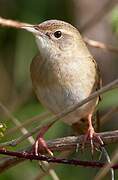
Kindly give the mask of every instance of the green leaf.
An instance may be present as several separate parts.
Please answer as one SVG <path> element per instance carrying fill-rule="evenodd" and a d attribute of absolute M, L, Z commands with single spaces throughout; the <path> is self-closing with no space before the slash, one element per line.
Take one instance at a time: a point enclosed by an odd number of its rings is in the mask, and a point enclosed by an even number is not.
<path fill-rule="evenodd" d="M 5 132 L 7 127 L 5 123 L 0 123 L 0 137 L 1 139 L 4 135 L 4 131 Z"/>

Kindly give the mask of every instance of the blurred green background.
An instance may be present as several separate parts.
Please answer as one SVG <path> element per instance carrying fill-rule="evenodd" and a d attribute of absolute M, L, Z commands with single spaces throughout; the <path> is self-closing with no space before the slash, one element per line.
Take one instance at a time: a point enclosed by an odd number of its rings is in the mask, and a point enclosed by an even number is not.
<path fill-rule="evenodd" d="M 0 27 L 0 122 L 6 124 L 7 128 L 6 132 L 3 138 L 1 138 L 1 142 L 22 136 L 20 130 L 8 134 L 9 129 L 15 127 L 14 123 L 12 121 L 8 116 L 1 105 L 2 102 L 19 121 L 23 122 L 27 119 L 40 114 L 45 111 L 44 109 L 37 100 L 32 89 L 29 70 L 30 64 L 37 51 L 34 37 L 29 33 L 22 30 L 18 30 L 11 28 Z M 96 0 L 87 1 L 87 0 L 27 0 L 0 0 L 0 16 L 9 19 L 17 20 L 29 23 L 36 24 L 49 19 L 58 19 L 67 21 L 79 28 L 83 36 L 86 36 L 92 39 L 101 41 L 107 44 L 110 44 L 118 47 L 118 5 L 117 1 L 110 0 L 106 0 L 99 2 Z M 103 84 L 110 82 L 118 77 L 118 54 L 89 47 L 91 52 L 100 66 L 101 74 L 103 80 Z M 52 179 L 48 175 L 41 178 L 38 175 L 42 172 L 37 162 L 26 161 L 0 174 L 0 180 L 27 180 L 36 180 L 41 179 L 48 180 Z M 93 180 L 98 169 L 85 168 L 66 165 L 56 165 L 55 168 L 57 174 L 61 180 L 67 180 L 77 179 L 84 180 L 88 179 Z M 111 108 L 118 106 L 118 88 L 104 94 L 101 103 L 99 104 L 100 116 L 111 110 Z M 62 122 L 57 122 L 46 135 L 46 139 L 66 136 L 72 134 L 72 132 L 70 128 Z M 117 116 L 116 112 L 101 126 L 101 131 L 104 131 L 118 129 Z M 76 157 L 86 160 L 91 159 L 90 153 L 86 152 L 83 154 L 79 152 L 70 156 L 70 158 Z M 116 145 L 106 147 L 110 155 L 117 146 Z M 37 121 L 26 128 L 29 130 L 41 123 Z M 29 143 L 27 142 L 20 144 L 17 149 L 25 147 Z M 118 173 L 115 172 L 116 180 L 118 177 Z M 108 180 L 108 177 L 104 178 Z"/>

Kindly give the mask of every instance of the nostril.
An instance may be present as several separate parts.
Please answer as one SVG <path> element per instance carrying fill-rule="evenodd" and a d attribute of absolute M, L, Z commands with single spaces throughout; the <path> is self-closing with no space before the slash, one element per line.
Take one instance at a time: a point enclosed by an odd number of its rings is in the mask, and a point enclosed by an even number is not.
<path fill-rule="evenodd" d="M 34 27 L 35 30 L 39 30 L 39 28 L 36 24 Z"/>

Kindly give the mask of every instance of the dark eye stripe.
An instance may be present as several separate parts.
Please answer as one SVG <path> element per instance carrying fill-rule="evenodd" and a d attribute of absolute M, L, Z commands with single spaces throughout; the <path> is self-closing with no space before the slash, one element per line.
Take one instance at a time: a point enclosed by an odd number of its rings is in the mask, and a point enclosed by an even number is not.
<path fill-rule="evenodd" d="M 50 33 L 48 32 L 46 32 L 46 34 L 50 39 Z"/>

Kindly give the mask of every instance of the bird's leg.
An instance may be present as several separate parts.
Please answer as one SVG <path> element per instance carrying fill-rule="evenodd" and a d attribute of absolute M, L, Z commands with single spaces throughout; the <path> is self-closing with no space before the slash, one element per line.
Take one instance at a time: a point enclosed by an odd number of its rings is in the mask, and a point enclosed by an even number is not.
<path fill-rule="evenodd" d="M 43 137 L 48 130 L 52 125 L 54 123 L 49 123 L 51 124 L 46 125 L 41 128 L 39 133 L 33 146 L 33 151 L 37 157 L 40 153 L 40 150 L 43 150 L 52 156 L 53 156 L 53 154 L 49 148 L 48 147 Z"/>
<path fill-rule="evenodd" d="M 93 155 L 94 147 L 94 143 L 95 145 L 94 141 L 101 146 L 102 145 L 104 144 L 101 138 L 99 138 L 101 137 L 97 135 L 92 124 L 92 114 L 89 114 L 88 117 L 88 126 L 89 126 L 86 134 L 85 135 L 84 142 L 83 143 L 83 147 L 81 148 L 84 148 L 85 144 L 88 139 L 90 140 L 91 147 L 91 151 Z"/>
<path fill-rule="evenodd" d="M 87 134 L 85 138 L 90 138 L 91 150 L 93 155 L 94 146 L 93 143 L 93 137 L 95 133 L 95 131 L 92 124 L 92 115 L 91 113 L 88 117 L 88 123 L 89 125 Z"/>

